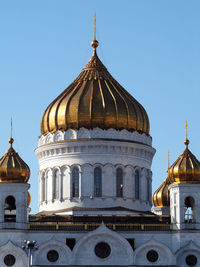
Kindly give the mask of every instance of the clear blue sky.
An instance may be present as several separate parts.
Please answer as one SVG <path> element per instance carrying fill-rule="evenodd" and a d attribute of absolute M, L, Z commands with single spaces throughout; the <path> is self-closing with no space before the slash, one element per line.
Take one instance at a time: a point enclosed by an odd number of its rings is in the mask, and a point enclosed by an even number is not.
<path fill-rule="evenodd" d="M 188 120 L 189 127 L 188 131 L 191 151 L 200 159 L 200 113 L 199 108 L 200 88 L 200 2 L 192 0 L 119 0 L 84 1 L 50 0 L 19 1 L 3 0 L 0 3 L 0 88 L 1 92 L 0 111 L 0 123 L 1 127 L 0 136 L 0 154 L 4 154 L 8 147 L 7 141 L 10 135 L 10 118 L 13 117 L 14 135 L 15 140 L 14 147 L 31 168 L 31 177 L 32 213 L 37 212 L 38 170 L 38 163 L 33 151 L 37 146 L 37 139 L 40 134 L 40 120 L 45 109 L 50 102 L 73 81 L 90 58 L 92 51 L 90 44 L 93 37 L 93 20 L 94 12 L 97 11 L 97 38 L 100 43 L 98 50 L 99 56 L 110 72 L 145 108 L 150 118 L 151 132 L 153 139 L 153 145 L 157 151 L 152 167 L 153 173 L 153 192 L 166 177 L 168 148 L 170 152 L 170 160 L 172 164 L 184 149 L 185 127 L 185 120 Z"/>

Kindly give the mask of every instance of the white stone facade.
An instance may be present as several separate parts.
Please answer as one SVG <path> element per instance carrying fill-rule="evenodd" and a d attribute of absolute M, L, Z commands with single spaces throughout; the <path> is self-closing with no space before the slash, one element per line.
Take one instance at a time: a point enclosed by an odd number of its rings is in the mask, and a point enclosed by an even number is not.
<path fill-rule="evenodd" d="M 168 266 L 189 267 L 186 263 L 186 257 L 190 255 L 195 255 L 200 263 L 200 249 L 199 245 L 200 235 L 198 231 L 183 232 L 137 232 L 117 233 L 110 230 L 102 224 L 99 228 L 91 232 L 86 233 L 55 232 L 46 231 L 42 232 L 30 231 L 29 233 L 19 230 L 13 230 L 7 231 L 1 230 L 0 253 L 1 267 L 7 267 L 3 260 L 6 255 L 10 254 L 16 256 L 16 262 L 14 267 L 27 267 L 28 257 L 22 247 L 24 240 L 36 240 L 38 249 L 32 251 L 32 266 L 38 267 L 43 266 L 92 266 L 90 265 L 99 266 Z M 108 243 L 112 249 L 109 257 L 102 259 L 96 256 L 94 251 L 95 245 L 102 241 Z M 51 250 L 57 250 L 60 256 L 56 262 L 50 262 L 47 258 L 47 253 Z M 155 250 L 158 254 L 158 259 L 155 263 L 149 262 L 146 256 L 149 250 Z M 76 238 L 76 243 L 72 251 L 64 242 L 68 238 Z M 135 241 L 135 249 L 132 249 L 127 239 L 133 238 Z"/>

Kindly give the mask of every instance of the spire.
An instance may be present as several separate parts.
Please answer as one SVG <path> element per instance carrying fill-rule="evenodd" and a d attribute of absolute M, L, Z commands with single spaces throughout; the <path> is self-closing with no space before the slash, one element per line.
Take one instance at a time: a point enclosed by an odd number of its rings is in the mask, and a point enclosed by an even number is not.
<path fill-rule="evenodd" d="M 94 39 L 91 43 L 91 45 L 94 49 L 94 54 L 96 54 L 96 48 L 97 48 L 99 44 L 97 40 L 96 39 L 96 13 L 95 11 L 94 20 Z"/>
<path fill-rule="evenodd" d="M 188 135 L 188 131 L 187 133 L 188 128 L 188 124 L 187 119 L 185 124 L 186 134 L 186 138 L 184 142 L 184 143 L 186 146 L 187 149 L 189 144 Z"/>
<path fill-rule="evenodd" d="M 12 137 L 12 116 L 11 119 L 11 135 L 9 140 L 10 146 L 11 148 L 14 141 L 14 139 Z"/>

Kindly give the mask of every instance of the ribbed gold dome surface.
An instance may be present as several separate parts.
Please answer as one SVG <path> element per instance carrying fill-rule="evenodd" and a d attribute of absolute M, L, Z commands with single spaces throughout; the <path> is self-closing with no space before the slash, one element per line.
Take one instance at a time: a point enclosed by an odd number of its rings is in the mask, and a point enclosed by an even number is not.
<path fill-rule="evenodd" d="M 15 150 L 13 149 L 12 144 L 14 140 L 11 138 L 10 137 L 9 144 L 10 142 L 10 147 L 0 160 L 0 182 L 13 183 L 26 183 L 28 180 L 30 176 L 30 170 L 27 164 L 23 161 Z"/>
<path fill-rule="evenodd" d="M 171 183 L 200 183 L 200 163 L 188 148 L 189 142 L 190 141 L 186 139 L 184 142 L 186 146 L 185 150 L 184 151 L 175 162 L 169 169 L 168 172 L 168 176 Z"/>
<path fill-rule="evenodd" d="M 62 92 L 47 108 L 43 115 L 41 122 L 41 134 L 45 135 L 50 132 L 52 133 L 58 130 L 64 131 L 70 128 L 75 129 L 79 129 L 83 127 L 88 129 L 92 129 L 98 127 L 102 129 L 114 128 L 118 130 L 125 129 L 132 131 L 134 130 L 148 134 L 150 126 L 148 117 L 146 111 L 110 74 L 97 56 L 96 49 L 98 43 L 95 39 L 92 43 L 94 50 L 93 56 L 80 74 L 69 87 Z"/>
<path fill-rule="evenodd" d="M 170 182 L 168 178 L 166 178 L 164 182 L 161 185 L 155 192 L 153 195 L 153 196 L 152 200 L 155 207 L 169 207 L 170 205 L 170 198 L 168 188 L 170 184 Z"/>

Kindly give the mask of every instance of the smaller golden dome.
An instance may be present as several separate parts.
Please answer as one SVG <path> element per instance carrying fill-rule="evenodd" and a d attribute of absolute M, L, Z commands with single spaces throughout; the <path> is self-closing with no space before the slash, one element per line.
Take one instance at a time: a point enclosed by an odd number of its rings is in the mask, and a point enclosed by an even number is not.
<path fill-rule="evenodd" d="M 168 188 L 170 184 L 170 182 L 168 178 L 165 179 L 165 180 L 155 192 L 153 195 L 152 200 L 155 207 L 169 207 L 170 205 L 170 198 Z"/>
<path fill-rule="evenodd" d="M 29 207 L 31 202 L 31 196 L 30 192 L 28 192 L 27 201 L 27 207 Z"/>
<path fill-rule="evenodd" d="M 13 183 L 26 183 L 28 180 L 30 176 L 30 170 L 28 166 L 21 158 L 18 154 L 13 148 L 12 145 L 14 141 L 13 137 L 9 139 L 10 147 L 0 160 L 0 182 Z"/>
<path fill-rule="evenodd" d="M 175 162 L 169 169 L 168 173 L 168 177 L 171 183 L 200 183 L 200 163 L 188 148 L 189 142 L 188 138 L 183 143 L 187 146 L 186 147 L 184 151 Z"/>

